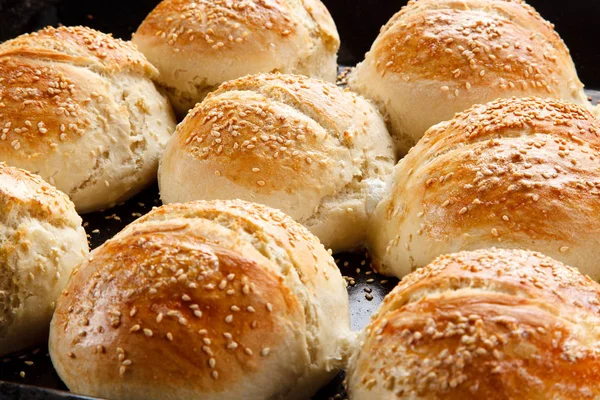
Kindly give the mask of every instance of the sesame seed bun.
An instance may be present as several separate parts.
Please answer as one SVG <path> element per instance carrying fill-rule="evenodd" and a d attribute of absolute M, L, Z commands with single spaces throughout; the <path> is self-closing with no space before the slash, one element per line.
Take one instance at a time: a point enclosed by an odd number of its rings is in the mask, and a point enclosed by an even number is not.
<path fill-rule="evenodd" d="M 363 244 L 369 215 L 384 193 L 386 177 L 391 173 L 395 161 L 392 141 L 379 114 L 369 102 L 328 82 L 293 75 L 267 74 L 241 78 L 224 84 L 193 109 L 180 125 L 166 148 L 159 170 L 159 184 L 163 203 L 219 199 L 242 199 L 268 205 L 281 210 L 309 228 L 325 246 L 336 251 L 353 249 Z"/>
<path fill-rule="evenodd" d="M 147 16 L 134 35 L 132 40 L 138 47 L 160 71 L 159 82 L 164 86 L 177 113 L 182 116 L 198 102 L 223 82 L 250 74 L 265 72 L 295 73 L 319 78 L 334 82 L 337 74 L 337 53 L 340 43 L 336 27 L 329 13 L 320 0 L 249 0 L 239 1 L 217 0 L 164 0 Z"/>
<path fill-rule="evenodd" d="M 88 28 L 80 27 L 45 28 L 0 44 L 0 159 L 11 165 L 23 168 L 37 174 L 68 195 L 81 213 L 107 208 L 126 199 L 153 181 L 155 177 L 159 156 L 175 126 L 175 121 L 167 100 L 157 90 L 151 80 L 158 73 L 132 45 Z"/>
<path fill-rule="evenodd" d="M 588 103 L 567 47 L 550 24 L 531 7 L 520 0 L 420 0 L 410 2 L 385 25 L 366 56 L 349 78 L 349 87 L 380 105 L 382 111 L 388 118 L 399 151 L 404 154 L 415 144 L 428 128 L 475 104 L 480 104 L 500 98 L 535 96 L 562 99 L 580 104 Z"/>
<path fill-rule="evenodd" d="M 382 273 L 401 277 L 415 269 L 426 265 L 439 255 L 460 251 L 491 247 L 532 249 L 541 252 L 576 268 L 595 279 L 599 279 L 600 238 L 596 233 L 600 220 L 600 181 L 599 177 L 600 143 L 600 123 L 583 107 L 557 100 L 530 98 L 512 98 L 476 106 L 430 129 L 421 140 L 397 166 L 393 174 L 392 188 L 375 210 L 370 230 L 369 244 L 376 268 Z"/>
<path fill-rule="evenodd" d="M 81 220 L 69 198 L 45 182 L 39 177 L 22 170 L 0 163 L 0 356 L 15 352 L 45 340 L 56 300 L 64 287 L 73 268 L 86 257 L 88 250 L 87 238 Z"/>
<path fill-rule="evenodd" d="M 488 249 L 442 256 L 426 267 L 410 274 L 389 294 L 361 337 L 362 345 L 351 359 L 348 378 L 349 397 L 353 400 L 430 399 L 464 400 L 469 399 L 594 399 L 599 397 L 600 361 L 598 346 L 600 335 L 600 285 L 576 270 L 541 254 L 529 251 Z"/>
<path fill-rule="evenodd" d="M 51 326 L 49 349 L 53 364 L 61 378 L 73 392 L 105 398 L 132 399 L 306 399 L 333 377 L 342 365 L 349 332 L 348 297 L 343 279 L 332 258 L 313 235 L 281 212 L 259 205 L 238 201 L 214 201 L 163 206 L 142 217 L 95 251 L 74 273 L 58 302 Z"/>

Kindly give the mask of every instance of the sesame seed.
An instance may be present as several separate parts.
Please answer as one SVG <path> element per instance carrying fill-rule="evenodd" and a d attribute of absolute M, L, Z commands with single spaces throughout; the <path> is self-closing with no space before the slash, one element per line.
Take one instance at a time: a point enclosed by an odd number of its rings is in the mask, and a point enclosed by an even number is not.
<path fill-rule="evenodd" d="M 227 348 L 230 350 L 235 350 L 238 346 L 238 344 L 234 341 L 233 341 L 227 345 Z"/>
<path fill-rule="evenodd" d="M 261 356 L 268 356 L 270 352 L 270 348 L 266 347 L 261 350 Z"/>

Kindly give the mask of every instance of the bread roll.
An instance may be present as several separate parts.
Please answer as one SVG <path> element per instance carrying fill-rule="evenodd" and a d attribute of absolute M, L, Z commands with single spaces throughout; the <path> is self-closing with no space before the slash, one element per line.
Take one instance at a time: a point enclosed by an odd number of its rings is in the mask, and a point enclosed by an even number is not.
<path fill-rule="evenodd" d="M 86 257 L 88 250 L 87 238 L 81 220 L 68 197 L 46 183 L 39 177 L 22 170 L 0 163 L 0 356 L 15 352 L 45 340 L 56 300 L 64 287 L 73 268 Z"/>
<path fill-rule="evenodd" d="M 343 362 L 344 348 L 349 331 L 348 297 L 343 279 L 332 258 L 313 235 L 282 213 L 259 205 L 237 201 L 214 201 L 164 206 L 139 219 L 95 251 L 74 273 L 59 301 L 52 321 L 49 348 L 53 364 L 62 379 L 73 392 L 112 399 L 204 399 L 208 400 L 249 399 L 307 399 L 323 384 L 332 378 Z"/>
<path fill-rule="evenodd" d="M 458 115 L 452 120 L 433 127 L 397 166 L 393 174 L 392 189 L 377 207 L 372 219 L 369 242 L 375 266 L 382 273 L 400 277 L 431 262 L 438 255 L 490 247 L 529 249 L 539 251 L 576 268 L 595 279 L 600 279 L 600 236 L 596 234 L 600 221 L 600 124 L 586 109 L 562 101 L 531 98 L 513 98 L 476 106 Z"/>
<path fill-rule="evenodd" d="M 218 0 L 163 0 L 146 18 L 131 39 L 160 71 L 159 83 L 166 89 L 176 111 L 182 116 L 221 83 L 246 75 L 267 72 L 295 73 L 319 78 L 334 82 L 337 74 L 337 53 L 340 43 L 336 27 L 329 13 L 320 0 L 248 0 L 240 1 Z"/>
<path fill-rule="evenodd" d="M 417 142 L 428 128 L 476 104 L 480 104 L 500 98 L 535 96 L 562 99 L 581 104 L 589 104 L 567 48 L 550 23 L 546 21 L 531 7 L 520 0 L 420 0 L 410 2 L 385 25 L 364 60 L 349 78 L 349 84 L 352 89 L 380 104 L 383 113 L 387 116 L 399 151 L 404 154 Z"/>
<path fill-rule="evenodd" d="M 362 346 L 352 358 L 348 379 L 350 400 L 423 399 L 465 400 L 470 399 L 552 399 L 575 400 L 600 398 L 600 359 L 598 345 L 600 341 L 600 285 L 569 267 L 539 253 L 517 250 L 487 249 L 439 257 L 428 266 L 409 275 L 386 297 L 382 306 L 362 335 Z"/>
<path fill-rule="evenodd" d="M 88 28 L 78 27 L 62 27 L 45 29 L 0 44 L 0 160 L 40 175 L 45 180 L 70 196 L 80 214 L 112 206 L 127 199 L 154 180 L 159 156 L 175 126 L 175 121 L 168 102 L 156 89 L 151 80 L 158 73 L 134 47 L 129 44 Z"/>
<path fill-rule="evenodd" d="M 159 184 L 163 203 L 219 199 L 243 199 L 278 208 L 309 228 L 325 246 L 336 251 L 353 249 L 363 244 L 369 215 L 383 195 L 387 176 L 391 173 L 395 161 L 392 141 L 379 114 L 369 102 L 326 82 L 293 75 L 266 74 L 246 77 L 226 83 L 195 107 L 180 125 L 168 145 L 159 169 Z"/>

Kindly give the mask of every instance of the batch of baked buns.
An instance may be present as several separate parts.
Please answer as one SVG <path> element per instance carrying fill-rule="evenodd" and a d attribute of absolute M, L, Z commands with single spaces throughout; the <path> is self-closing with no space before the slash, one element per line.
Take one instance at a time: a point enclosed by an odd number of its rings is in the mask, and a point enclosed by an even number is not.
<path fill-rule="evenodd" d="M 333 20 L 320 0 L 163 0 L 145 19 L 129 43 L 85 27 L 50 27 L 0 44 L 0 355 L 8 354 L 48 339 L 53 367 L 72 392 L 110 399 L 307 399 L 344 369 L 349 399 L 600 399 L 600 284 L 600 179 L 600 124 L 580 82 L 568 50 L 552 25 L 522 0 L 412 0 L 386 23 L 364 59 L 349 75 L 346 90 L 335 85 L 339 37 Z M 402 279 L 363 331 L 350 331 L 347 286 L 331 254 L 367 248 L 377 272 Z M 151 210 L 90 254 L 80 214 L 111 208 L 152 184 L 157 177 L 163 206 Z"/>

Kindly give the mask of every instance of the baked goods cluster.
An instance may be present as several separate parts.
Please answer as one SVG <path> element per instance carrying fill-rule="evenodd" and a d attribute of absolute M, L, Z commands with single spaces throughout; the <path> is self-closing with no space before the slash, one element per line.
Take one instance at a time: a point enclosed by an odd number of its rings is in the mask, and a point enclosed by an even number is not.
<path fill-rule="evenodd" d="M 600 128 L 568 50 L 552 25 L 522 0 L 412 0 L 387 22 L 362 62 L 350 73 L 348 90 L 335 85 L 340 39 L 331 15 L 319 0 L 163 0 L 142 22 L 130 43 L 86 27 L 50 27 L 0 44 L 0 356 L 19 351 L 49 337 L 49 353 L 59 377 L 73 392 L 110 399 L 308 399 L 344 368 L 349 399 L 451 399 L 600 398 L 600 274 L 594 260 L 600 258 Z M 347 285 L 331 253 L 367 249 L 377 272 L 402 279 L 364 329 L 352 333 Z M 163 205 L 141 217 L 90 253 L 81 216 L 124 202 L 157 180 Z"/>

